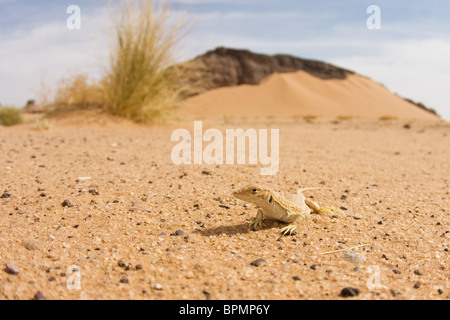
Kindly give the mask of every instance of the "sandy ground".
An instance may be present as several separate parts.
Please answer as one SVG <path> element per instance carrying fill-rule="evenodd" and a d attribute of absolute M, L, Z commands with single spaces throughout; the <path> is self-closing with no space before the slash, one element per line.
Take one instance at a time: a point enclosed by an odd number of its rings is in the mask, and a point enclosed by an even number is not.
<path fill-rule="evenodd" d="M 260 165 L 173 165 L 170 154 L 176 143 L 169 138 L 175 128 L 193 129 L 193 122 L 159 126 L 144 126 L 83 118 L 54 122 L 49 130 L 37 131 L 28 125 L 0 129 L 0 240 L 0 299 L 32 299 L 38 293 L 48 299 L 349 299 L 339 296 L 344 287 L 359 289 L 356 299 L 450 299 L 449 219 L 450 209 L 449 176 L 450 124 L 440 121 L 377 121 L 321 119 L 310 121 L 300 119 L 217 122 L 204 122 L 204 128 L 280 128 L 280 170 L 275 176 L 260 176 Z M 318 203 L 342 208 L 343 215 L 334 217 L 311 215 L 293 236 L 280 237 L 279 233 L 282 223 L 269 222 L 264 229 L 253 231 L 248 228 L 257 210 L 232 197 L 231 193 L 251 182 L 258 183 L 284 193 L 295 192 L 298 187 L 323 186 L 332 189 L 308 192 Z M 355 247 L 352 260 L 344 251 L 328 252 Z M 263 259 L 262 264 L 253 263 L 256 259 Z M 61 205 L 67 199 L 71 206 Z"/>

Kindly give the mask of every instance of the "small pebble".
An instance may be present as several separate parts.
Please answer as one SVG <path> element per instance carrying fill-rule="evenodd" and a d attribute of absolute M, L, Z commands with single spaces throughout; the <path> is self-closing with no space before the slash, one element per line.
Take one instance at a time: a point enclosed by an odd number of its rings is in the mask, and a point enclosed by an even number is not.
<path fill-rule="evenodd" d="M 34 296 L 32 300 L 46 300 L 46 298 L 42 292 L 40 291 L 38 291 Z"/>
<path fill-rule="evenodd" d="M 393 297 L 395 297 L 401 294 L 400 292 L 393 289 L 390 290 L 390 291 Z"/>
<path fill-rule="evenodd" d="M 19 269 L 16 265 L 12 264 L 6 264 L 5 267 L 5 271 L 10 274 L 17 275 L 19 273 Z"/>
<path fill-rule="evenodd" d="M 159 291 L 163 289 L 161 285 L 158 283 L 157 283 L 153 286 L 153 290 L 154 289 Z"/>
<path fill-rule="evenodd" d="M 128 283 L 129 282 L 128 278 L 124 277 L 120 279 L 120 283 Z"/>
<path fill-rule="evenodd" d="M 401 274 L 401 271 L 397 269 L 393 269 L 392 271 L 396 274 Z"/>
<path fill-rule="evenodd" d="M 79 182 L 89 180 L 92 178 L 90 177 L 78 177 L 77 179 L 76 177 L 76 182 Z"/>
<path fill-rule="evenodd" d="M 339 295 L 341 297 L 345 297 L 343 298 L 350 297 L 354 297 L 359 295 L 359 289 L 350 287 L 345 287 L 347 288 L 342 289 Z"/>
<path fill-rule="evenodd" d="M 208 291 L 204 290 L 201 292 L 205 295 L 206 299 L 207 300 L 211 300 L 211 295 Z"/>
<path fill-rule="evenodd" d="M 175 232 L 170 235 L 173 236 L 182 236 L 183 235 L 183 231 L 181 230 L 176 230 Z"/>
<path fill-rule="evenodd" d="M 127 265 L 125 268 L 125 272 L 126 271 L 134 270 L 132 266 L 131 265 Z"/>
<path fill-rule="evenodd" d="M 11 194 L 4 192 L 6 193 L 3 193 L 0 197 L 1 199 L 5 199 L 11 197 Z"/>
<path fill-rule="evenodd" d="M 264 259 L 260 258 L 258 259 L 257 259 L 251 262 L 250 265 L 257 267 L 258 267 L 262 264 L 266 262 Z"/>
<path fill-rule="evenodd" d="M 345 259 L 354 263 L 362 263 L 366 261 L 366 257 L 363 255 L 357 252 L 350 250 L 348 250 L 344 252 L 344 257 Z"/>
<path fill-rule="evenodd" d="M 62 207 L 73 207 L 74 205 L 68 200 L 64 200 L 61 204 Z"/>
<path fill-rule="evenodd" d="M 414 273 L 415 275 L 419 275 L 419 276 L 424 274 L 419 270 L 415 270 Z"/>
<path fill-rule="evenodd" d="M 413 287 L 415 289 L 419 289 L 420 287 L 420 283 L 415 283 Z"/>
<path fill-rule="evenodd" d="M 291 268 L 290 264 L 286 263 L 282 265 L 281 270 L 285 272 L 289 271 Z"/>
<path fill-rule="evenodd" d="M 295 281 L 299 281 L 302 279 L 298 276 L 294 276 L 291 278 Z"/>
<path fill-rule="evenodd" d="M 33 240 L 25 240 L 21 243 L 23 247 L 30 251 L 31 251 L 35 250 L 39 248 L 39 243 Z"/>

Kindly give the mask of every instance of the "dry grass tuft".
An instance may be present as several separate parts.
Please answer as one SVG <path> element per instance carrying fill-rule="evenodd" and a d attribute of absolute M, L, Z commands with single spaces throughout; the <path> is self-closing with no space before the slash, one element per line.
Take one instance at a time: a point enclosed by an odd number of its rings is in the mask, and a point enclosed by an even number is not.
<path fill-rule="evenodd" d="M 308 114 L 310 115 L 305 115 L 302 117 L 307 123 L 311 123 L 314 121 L 312 120 L 317 120 L 319 117 L 316 115 Z"/>
<path fill-rule="evenodd" d="M 398 117 L 391 115 L 382 115 L 384 116 L 380 116 L 378 119 L 378 120 L 383 121 L 397 120 L 398 118 Z"/>
<path fill-rule="evenodd" d="M 32 128 L 37 131 L 42 131 L 47 130 L 50 128 L 49 124 L 47 120 L 43 114 L 38 114 L 34 116 L 33 120 L 33 124 Z"/>
<path fill-rule="evenodd" d="M 113 20 L 115 36 L 111 49 L 110 63 L 102 83 L 104 90 L 104 101 L 106 110 L 112 114 L 122 116 L 140 122 L 148 122 L 165 116 L 179 101 L 183 90 L 179 85 L 182 80 L 180 69 L 170 67 L 174 62 L 174 53 L 177 45 L 184 35 L 182 31 L 186 25 L 180 16 L 173 24 L 172 14 L 167 3 L 162 6 L 156 6 L 154 1 L 140 0 L 121 0 L 118 7 L 112 8 L 115 12 Z"/>
<path fill-rule="evenodd" d="M 344 121 L 349 120 L 351 120 L 355 118 L 355 116 L 349 115 L 339 115 L 335 118 L 338 120 Z"/>
<path fill-rule="evenodd" d="M 53 101 L 47 105 L 47 112 L 52 114 L 76 110 L 80 109 L 99 108 L 104 105 L 104 98 L 103 89 L 101 85 L 97 83 L 89 82 L 87 75 L 76 75 L 72 77 L 62 80 L 60 85 L 57 89 Z"/>
<path fill-rule="evenodd" d="M 10 107 L 4 106 L 6 107 L 0 107 L 0 125 L 7 126 L 11 126 L 19 124 L 23 122 L 23 118 L 21 110 L 14 107 Z"/>
<path fill-rule="evenodd" d="M 166 119 L 172 109 L 177 106 L 187 88 L 180 68 L 173 67 L 175 60 L 176 47 L 184 35 L 187 25 L 184 21 L 184 17 L 171 10 L 167 1 L 161 6 L 158 1 L 148 0 L 120 0 L 116 2 L 111 2 L 109 7 L 112 19 L 112 25 L 110 37 L 110 59 L 103 71 L 103 78 L 97 82 L 89 81 L 87 75 L 76 75 L 63 81 L 56 91 L 53 100 L 46 102 L 50 113 L 54 113 L 93 108 L 101 108 L 110 114 L 127 118 L 137 122 L 149 122 Z"/>

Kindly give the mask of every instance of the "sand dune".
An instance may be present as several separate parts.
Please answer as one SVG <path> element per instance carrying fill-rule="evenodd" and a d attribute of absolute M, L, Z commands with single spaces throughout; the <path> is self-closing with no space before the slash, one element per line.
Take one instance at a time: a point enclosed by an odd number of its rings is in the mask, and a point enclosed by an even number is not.
<path fill-rule="evenodd" d="M 200 95 L 192 97 L 186 100 L 180 111 L 182 117 L 197 118 L 220 119 L 226 117 L 273 117 L 280 118 L 312 115 L 322 117 L 329 117 L 348 116 L 362 118 L 379 118 L 385 116 L 395 117 L 399 119 L 411 119 L 434 120 L 438 117 L 408 102 L 391 92 L 382 85 L 358 74 L 349 75 L 346 80 L 334 79 L 325 80 L 313 76 L 304 71 L 299 71 L 290 73 L 276 73 L 266 78 L 258 85 L 244 85 L 214 89 Z"/>

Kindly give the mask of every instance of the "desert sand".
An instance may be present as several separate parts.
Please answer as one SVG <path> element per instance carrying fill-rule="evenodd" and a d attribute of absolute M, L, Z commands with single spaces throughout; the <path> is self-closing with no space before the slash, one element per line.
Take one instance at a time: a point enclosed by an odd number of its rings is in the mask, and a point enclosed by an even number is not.
<path fill-rule="evenodd" d="M 430 118 L 418 111 L 414 115 L 423 116 L 422 120 L 335 119 L 252 119 L 204 120 L 204 128 L 272 128 L 280 130 L 280 170 L 275 176 L 261 176 L 259 165 L 173 165 L 171 133 L 178 128 L 193 129 L 192 121 L 161 125 L 140 125 L 91 113 L 51 121 L 49 130 L 36 131 L 31 123 L 9 128 L 0 127 L 0 265 L 0 299 L 260 299 L 450 299 L 449 223 L 450 197 L 449 165 L 450 124 Z M 331 189 L 307 192 L 318 204 L 339 207 L 344 214 L 333 216 L 310 215 L 294 235 L 282 237 L 279 233 L 282 223 L 268 222 L 265 228 L 253 231 L 247 228 L 256 215 L 256 208 L 234 198 L 230 194 L 249 183 L 258 183 L 283 193 L 295 192 L 297 188 L 321 186 Z M 347 94 L 343 87 L 330 83 L 330 89 L 345 100 Z M 358 289 L 356 297 L 343 297 L 340 292 L 347 287 Z M 306 75 L 299 74 L 292 78 L 281 76 L 266 81 L 295 80 Z M 401 111 L 383 110 L 379 112 L 399 116 Z M 241 99 L 247 102 L 258 97 L 250 94 Z M 356 85 L 364 91 L 363 81 L 355 78 Z M 240 109 L 244 117 L 250 114 L 250 109 Z"/>
<path fill-rule="evenodd" d="M 450 215 L 450 124 L 404 100 L 368 78 L 353 73 L 344 80 L 319 78 L 299 71 L 268 76 L 258 85 L 245 85 L 215 89 L 188 99 L 175 115 L 180 120 L 158 125 L 141 125 L 108 116 L 99 111 L 80 111 L 48 119 L 49 129 L 34 121 L 10 128 L 0 127 L 0 299 L 278 299 L 450 299 L 450 261 L 449 257 Z M 193 130 L 195 120 L 202 120 L 203 129 L 279 129 L 279 171 L 274 175 L 260 175 L 261 164 L 174 164 L 171 155 L 176 143 L 170 139 L 175 129 Z M 310 214 L 292 236 L 279 236 L 284 223 L 268 221 L 263 229 L 250 230 L 257 208 L 232 197 L 231 193 L 251 183 L 256 183 L 284 194 L 291 193 L 302 187 L 324 187 L 306 194 L 321 205 L 339 207 L 342 213 L 330 216 Z M 343 288 L 354 288 L 346 291 L 355 297 L 342 295 Z"/>

